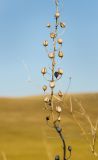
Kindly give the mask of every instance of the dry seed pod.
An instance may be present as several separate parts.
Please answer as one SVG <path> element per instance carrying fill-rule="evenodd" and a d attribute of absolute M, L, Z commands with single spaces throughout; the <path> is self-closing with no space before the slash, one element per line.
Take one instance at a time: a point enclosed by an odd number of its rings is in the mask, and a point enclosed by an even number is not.
<path fill-rule="evenodd" d="M 59 97 L 63 97 L 63 93 L 60 91 L 59 90 L 58 95 Z"/>
<path fill-rule="evenodd" d="M 47 47 L 48 45 L 48 41 L 46 39 L 43 43 L 43 46 Z"/>
<path fill-rule="evenodd" d="M 58 12 L 55 13 L 55 18 L 59 18 L 60 17 L 60 13 Z"/>
<path fill-rule="evenodd" d="M 60 106 L 56 106 L 56 110 L 59 114 L 60 112 L 61 114 L 62 110 Z"/>
<path fill-rule="evenodd" d="M 59 43 L 57 44 L 62 44 L 63 42 L 63 41 L 60 37 L 57 42 Z"/>
<path fill-rule="evenodd" d="M 54 39 L 55 37 L 56 39 L 56 34 L 52 32 L 51 34 L 50 32 L 50 37 Z"/>
<path fill-rule="evenodd" d="M 47 72 L 47 70 L 45 66 L 44 68 L 42 68 L 41 72 L 44 76 Z"/>
<path fill-rule="evenodd" d="M 60 22 L 60 24 L 61 28 L 65 28 L 66 26 L 64 22 Z"/>
<path fill-rule="evenodd" d="M 62 69 L 58 69 L 58 72 L 61 76 L 63 74 L 63 70 Z"/>
<path fill-rule="evenodd" d="M 58 56 L 61 58 L 63 58 L 64 55 L 62 51 L 59 51 Z"/>
<path fill-rule="evenodd" d="M 57 120 L 60 121 L 61 121 L 61 117 L 59 116 Z"/>
<path fill-rule="evenodd" d="M 53 52 L 52 52 L 48 54 L 48 57 L 52 59 L 53 57 L 54 59 L 54 55 L 55 56 Z"/>
<path fill-rule="evenodd" d="M 55 87 L 55 83 L 56 82 L 52 81 L 50 83 L 50 88 L 54 88 Z"/>
<path fill-rule="evenodd" d="M 45 97 L 44 100 L 45 103 L 48 103 L 49 102 L 49 98 L 47 97 Z"/>
<path fill-rule="evenodd" d="M 45 84 L 43 87 L 44 93 L 47 89 L 47 86 Z"/>

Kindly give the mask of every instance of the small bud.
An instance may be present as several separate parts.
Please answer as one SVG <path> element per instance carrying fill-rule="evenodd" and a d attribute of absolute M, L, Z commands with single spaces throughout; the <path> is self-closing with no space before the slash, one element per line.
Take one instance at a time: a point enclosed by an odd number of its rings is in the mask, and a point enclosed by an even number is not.
<path fill-rule="evenodd" d="M 44 93 L 47 89 L 47 86 L 45 84 L 43 87 Z"/>
<path fill-rule="evenodd" d="M 44 76 L 47 72 L 47 70 L 45 66 L 44 68 L 42 68 L 41 72 Z"/>

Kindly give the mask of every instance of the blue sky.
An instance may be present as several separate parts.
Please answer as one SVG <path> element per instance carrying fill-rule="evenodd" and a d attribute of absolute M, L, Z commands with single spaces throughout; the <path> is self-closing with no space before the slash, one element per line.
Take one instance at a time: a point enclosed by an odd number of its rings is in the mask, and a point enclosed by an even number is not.
<path fill-rule="evenodd" d="M 42 45 L 43 40 L 48 39 L 50 43 L 50 38 L 48 38 L 49 32 L 45 26 L 48 22 L 53 23 L 54 19 L 53 17 L 55 10 L 53 0 L 5 0 L 0 0 L 0 96 L 21 96 L 42 94 L 43 93 L 41 88 L 43 84 L 46 84 L 45 81 L 41 75 L 40 71 L 43 66 L 49 66 L 50 63 Z M 60 65 L 64 70 L 64 74 L 62 80 L 57 85 L 56 92 L 59 88 L 65 91 L 68 85 L 68 80 L 71 75 L 72 80 L 69 92 L 98 92 L 98 0 L 64 0 L 64 6 L 61 12 L 61 21 L 66 21 L 67 27 L 65 33 L 62 37 L 64 41 L 63 47 L 64 55 L 65 55 Z M 32 83 L 28 83 L 27 81 L 29 73 L 28 72 L 27 65 L 29 69 L 32 76 Z"/>

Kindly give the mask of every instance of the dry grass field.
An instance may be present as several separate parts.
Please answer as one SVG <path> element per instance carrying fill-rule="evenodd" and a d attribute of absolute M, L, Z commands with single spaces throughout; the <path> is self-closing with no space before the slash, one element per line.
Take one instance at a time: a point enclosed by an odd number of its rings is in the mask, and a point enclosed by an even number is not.
<path fill-rule="evenodd" d="M 44 105 L 42 95 L 37 97 L 15 98 L 1 98 L 0 101 L 0 160 L 40 160 L 38 159 L 45 160 L 54 160 L 55 155 L 59 153 L 61 156 L 61 149 L 62 145 L 57 134 L 54 129 L 49 128 L 46 124 L 45 119 L 46 114 L 44 110 L 43 109 Z M 65 108 L 63 108 L 63 113 L 62 118 L 63 123 L 62 125 L 64 129 L 63 131 L 67 145 L 71 145 L 73 149 L 72 152 L 72 156 L 71 160 L 98 160 L 98 157 L 95 158 L 90 151 L 89 145 L 86 141 L 85 135 L 82 134 L 80 129 L 75 123 L 69 111 L 68 97 L 65 97 L 66 103 Z M 77 97 L 85 107 L 85 108 L 94 124 L 95 124 L 96 120 L 98 117 L 98 95 L 97 93 L 95 94 L 85 94 L 73 95 L 73 97 Z M 98 153 L 98 139 L 97 139 L 96 144 L 96 150 Z M 90 129 L 89 128 L 89 124 L 87 124 L 87 126 L 85 121 L 86 128 Z M 73 104 L 75 107 L 78 105 L 73 102 Z M 98 131 L 97 133 L 97 138 L 98 138 Z M 88 133 L 88 137 L 90 138 L 90 136 Z M 82 120 L 80 117 L 80 121 Z"/>

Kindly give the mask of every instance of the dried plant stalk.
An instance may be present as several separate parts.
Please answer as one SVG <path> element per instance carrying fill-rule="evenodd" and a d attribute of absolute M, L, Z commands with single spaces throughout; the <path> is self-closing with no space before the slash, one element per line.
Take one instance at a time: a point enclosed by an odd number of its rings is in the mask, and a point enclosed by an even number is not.
<path fill-rule="evenodd" d="M 91 151 L 94 155 L 95 156 L 97 156 L 97 154 L 95 150 L 96 150 L 96 146 L 95 148 L 96 142 L 96 138 L 98 137 L 96 137 L 98 126 L 98 119 L 97 119 L 95 127 L 93 124 L 91 120 L 84 107 L 81 103 L 81 102 L 77 100 L 77 99 L 73 97 L 74 100 L 80 109 L 80 112 L 75 111 L 73 108 L 73 106 L 71 96 L 70 97 L 70 111 L 73 118 L 75 122 L 79 127 L 84 135 L 85 135 L 86 139 L 89 144 Z M 89 139 L 87 135 L 88 134 L 83 126 L 80 124 L 79 119 L 77 119 L 75 113 L 77 114 L 78 113 L 84 117 L 87 121 L 90 126 L 91 138 L 92 143 L 90 145 Z"/>

